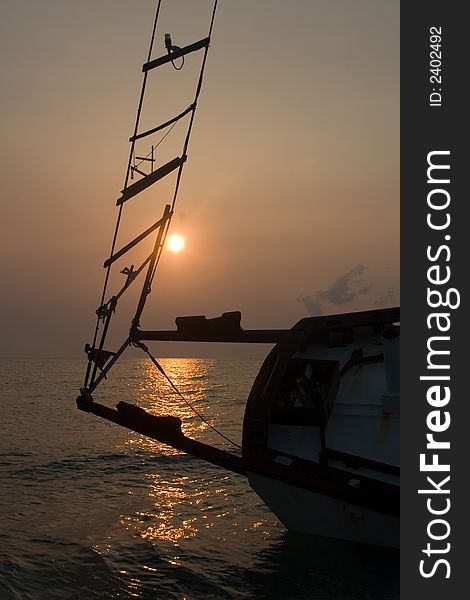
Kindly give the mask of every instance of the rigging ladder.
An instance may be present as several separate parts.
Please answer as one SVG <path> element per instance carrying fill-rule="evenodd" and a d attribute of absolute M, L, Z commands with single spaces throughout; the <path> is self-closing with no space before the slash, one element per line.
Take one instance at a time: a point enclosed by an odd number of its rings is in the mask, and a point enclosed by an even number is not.
<path fill-rule="evenodd" d="M 149 340 L 219 341 L 253 343 L 277 343 L 286 330 L 243 330 L 240 325 L 240 312 L 224 313 L 221 317 L 207 320 L 203 317 L 180 317 L 176 319 L 178 329 L 173 332 L 143 331 L 138 328 L 162 253 L 176 205 L 183 169 L 188 157 L 188 149 L 199 97 L 201 92 L 218 0 L 213 0 L 207 37 L 182 47 L 174 46 L 170 34 L 166 33 L 164 39 L 166 54 L 152 59 L 162 0 L 158 0 L 147 58 L 142 68 L 143 78 L 133 133 L 129 139 L 130 149 L 123 190 L 116 201 L 118 213 L 109 256 L 104 262 L 105 276 L 92 343 L 85 346 L 88 361 L 83 386 L 77 399 L 77 405 L 81 409 L 158 440 L 165 440 L 173 446 L 240 473 L 245 472 L 239 457 L 185 437 L 181 431 L 181 423 L 176 417 L 156 417 L 131 404 L 119 402 L 116 411 L 94 401 L 92 395 L 128 347 L 132 344 L 143 351 L 176 393 L 207 426 L 234 447 L 241 448 L 207 421 L 181 393 L 143 342 Z M 186 56 L 202 50 L 202 58 L 192 101 L 184 110 L 154 127 L 141 131 L 140 123 L 149 74 L 156 68 L 171 64 L 177 71 L 182 69 Z M 125 204 L 151 186 L 172 173 L 177 173 L 170 203 L 165 205 L 162 216 L 139 235 L 117 250 L 116 246 Z M 143 271 L 144 279 L 134 315 L 131 320 L 129 334 L 116 351 L 104 349 L 113 316 L 120 299 Z M 111 271 L 116 262 L 154 233 L 153 249 L 136 269 L 133 264 L 119 272 L 127 277 L 125 282 L 115 294 L 107 297 Z M 162 165 L 156 167 L 155 149 L 164 141 L 178 123 L 188 116 L 188 123 L 180 154 Z M 150 151 L 146 154 L 136 156 L 136 143 L 167 130 L 157 143 L 152 143 Z"/>
<path fill-rule="evenodd" d="M 166 54 L 156 58 L 152 58 L 162 0 L 158 0 L 147 58 L 142 68 L 143 77 L 133 133 L 129 139 L 130 149 L 123 189 L 116 203 L 118 211 L 109 258 L 104 262 L 105 274 L 103 288 L 99 307 L 96 311 L 97 319 L 92 343 L 85 346 L 88 359 L 84 383 L 81 393 L 82 401 L 93 401 L 91 394 L 100 384 L 128 346 L 132 344 L 148 353 L 148 349 L 136 338 L 141 316 L 148 298 L 164 246 L 174 212 L 180 186 L 183 169 L 187 159 L 190 139 L 199 97 L 202 87 L 206 64 L 218 1 L 214 0 L 211 12 L 208 33 L 206 37 L 183 47 L 174 46 L 170 34 L 166 33 L 164 39 Z M 148 78 L 153 69 L 170 64 L 177 70 L 181 70 L 184 64 L 185 56 L 202 50 L 202 58 L 194 96 L 189 106 L 178 114 L 158 125 L 144 131 L 140 131 L 140 124 Z M 162 216 L 142 233 L 120 248 L 116 249 L 117 241 L 123 214 L 124 204 L 154 184 L 176 171 L 176 179 L 170 204 L 165 205 Z M 104 348 L 112 318 L 120 299 L 142 272 L 146 272 L 128 336 L 117 350 L 112 352 Z M 154 233 L 153 250 L 135 270 L 133 265 L 120 271 L 126 278 L 124 285 L 113 295 L 107 298 L 111 270 L 115 262 Z M 188 115 L 188 123 L 180 155 L 155 168 L 155 150 L 166 138 L 177 124 Z M 136 156 L 136 142 L 148 138 L 166 129 L 168 130 L 156 144 L 152 144 L 150 152 L 143 156 Z M 143 164 L 149 166 L 149 172 L 145 172 Z M 149 354 L 156 365 L 163 371 L 153 357 Z"/>

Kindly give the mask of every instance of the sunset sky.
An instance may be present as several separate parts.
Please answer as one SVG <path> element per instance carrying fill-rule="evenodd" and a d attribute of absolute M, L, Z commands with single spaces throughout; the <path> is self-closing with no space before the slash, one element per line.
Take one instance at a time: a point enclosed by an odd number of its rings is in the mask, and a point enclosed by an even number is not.
<path fill-rule="evenodd" d="M 230 310 L 241 310 L 244 328 L 288 328 L 304 316 L 392 306 L 399 303 L 399 0 L 220 0 L 204 81 L 172 230 L 186 238 L 185 248 L 176 255 L 165 251 L 142 322 L 144 328 L 173 329 L 176 315 L 206 314 L 209 318 Z M 155 9 L 154 0 L 41 0 L 6 0 L 0 4 L 1 86 L 1 281 L 2 356 L 79 356 L 91 336 L 116 215 L 115 203 L 123 184 L 129 146 Z M 157 125 L 190 105 L 201 52 L 188 56 L 181 72 L 167 65 L 151 72 L 141 128 Z M 212 1 L 164 0 L 153 57 L 164 55 L 163 33 L 171 32 L 174 44 L 183 46 L 206 36 Z M 169 198 L 169 183 L 160 182 L 126 204 L 119 247 L 157 220 Z M 158 150 L 159 165 L 178 155 L 184 126 L 180 123 Z M 117 322 L 125 336 L 133 297 L 123 302 Z M 160 345 L 156 353 L 176 356 L 193 350 Z M 113 290 L 124 280 L 118 269 Z M 118 329 L 111 341 L 118 343 L 123 338 Z"/>

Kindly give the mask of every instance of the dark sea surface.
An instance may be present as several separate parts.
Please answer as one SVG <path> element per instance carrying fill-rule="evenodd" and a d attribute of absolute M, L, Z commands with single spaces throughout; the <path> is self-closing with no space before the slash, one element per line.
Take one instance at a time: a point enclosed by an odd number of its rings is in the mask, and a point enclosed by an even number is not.
<path fill-rule="evenodd" d="M 344 599 L 385 600 L 399 598 L 398 552 L 288 533 L 248 486 L 245 479 L 185 455 L 76 409 L 75 400 L 83 377 L 84 361 L 71 360 L 0 360 L 0 478 L 0 600 L 104 599 L 125 598 L 196 600 L 201 599 Z M 161 363 L 183 393 L 208 420 L 239 444 L 246 398 L 260 362 L 198 359 L 162 359 Z M 134 402 L 156 414 L 173 414 L 182 417 L 184 432 L 196 438 L 228 449 L 227 444 L 216 435 L 179 400 L 147 360 L 131 359 L 121 361 L 95 398 L 111 405 L 121 400 Z"/>

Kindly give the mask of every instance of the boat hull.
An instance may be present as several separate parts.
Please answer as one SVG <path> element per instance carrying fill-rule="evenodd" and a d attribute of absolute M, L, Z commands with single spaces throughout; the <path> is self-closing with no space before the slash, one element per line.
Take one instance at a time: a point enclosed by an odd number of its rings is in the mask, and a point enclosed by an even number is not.
<path fill-rule="evenodd" d="M 373 545 L 395 548 L 399 548 L 399 518 L 391 516 L 336 499 L 252 472 L 248 472 L 248 478 L 251 487 L 289 531 L 326 537 Z"/>

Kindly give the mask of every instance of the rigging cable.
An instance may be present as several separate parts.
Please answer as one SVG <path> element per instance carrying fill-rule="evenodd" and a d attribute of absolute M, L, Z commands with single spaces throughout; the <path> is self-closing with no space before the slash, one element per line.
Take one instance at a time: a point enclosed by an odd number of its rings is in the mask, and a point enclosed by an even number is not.
<path fill-rule="evenodd" d="M 147 297 L 151 291 L 151 287 L 163 250 L 171 223 L 172 218 L 174 213 L 174 209 L 178 196 L 182 173 L 185 164 L 181 162 L 177 175 L 175 187 L 171 207 L 171 214 L 166 222 L 161 240 L 160 246 L 156 251 L 156 257 L 148 280 L 149 286 L 145 293 L 145 297 L 139 311 L 136 312 L 133 322 L 137 326 Z M 192 106 L 191 116 L 182 150 L 182 156 L 186 156 L 189 143 L 197 106 L 197 102 L 201 91 L 205 70 L 205 68 L 209 47 L 208 43 L 205 48 L 194 99 Z M 213 28 L 218 2 L 218 0 L 214 0 L 209 29 L 207 38 L 210 40 Z"/>
<path fill-rule="evenodd" d="M 156 254 L 155 260 L 150 262 L 148 277 L 148 285 L 142 295 L 133 323 L 137 325 L 148 295 L 151 290 L 151 286 L 166 240 L 178 195 L 184 163 L 182 162 L 178 170 L 171 206 L 171 212 L 164 226 L 158 245 L 155 249 Z M 145 71 L 137 112 L 135 126 L 131 144 L 125 180 L 124 189 L 126 189 L 131 175 L 133 171 L 132 166 L 134 155 L 136 138 L 141 114 L 148 75 L 149 71 Z M 197 106 L 197 102 L 202 86 L 209 46 L 209 42 L 205 48 L 190 119 L 183 147 L 182 156 L 186 156 Z M 84 388 L 90 387 L 95 388 L 94 384 L 97 373 L 97 359 L 90 378 L 92 361 L 90 353 L 85 379 Z M 147 60 L 148 63 L 151 58 L 162 0 L 158 1 Z M 116 243 L 124 204 L 120 204 L 119 210 L 111 248 L 110 258 L 113 254 Z M 112 312 L 106 315 L 105 325 L 102 333 L 98 351 L 98 359 L 103 347 Z M 106 295 L 107 286 L 109 281 L 111 264 L 109 265 L 106 273 L 100 306 L 103 307 Z M 208 35 L 209 39 L 212 33 L 218 0 L 214 0 Z M 96 348 L 96 344 L 100 325 L 100 321 L 103 317 L 98 314 L 92 348 Z M 159 143 L 169 134 L 173 127 L 171 128 Z M 113 296 L 114 301 L 118 299 Z"/>
<path fill-rule="evenodd" d="M 157 360 L 151 353 L 146 345 L 141 342 L 135 341 L 134 340 L 133 345 L 141 349 L 146 353 L 153 364 L 167 381 L 175 392 L 196 415 L 210 428 L 216 433 L 232 445 L 241 450 L 241 446 L 236 443 L 221 432 L 214 426 L 210 424 L 204 416 L 200 413 L 194 407 L 184 396 L 179 390 Z"/>
<path fill-rule="evenodd" d="M 133 138 L 137 135 L 143 103 L 148 75 L 145 71 L 138 105 Z M 149 47 L 147 62 L 150 61 L 153 49 L 162 0 L 158 0 Z M 123 204 L 121 204 L 119 210 L 117 218 L 111 246 L 110 257 L 113 255 L 116 243 L 123 211 Z M 135 146 L 135 140 L 132 140 L 124 184 L 124 189 L 126 188 L 130 178 L 132 162 Z M 102 293 L 100 304 L 100 308 L 105 300 L 107 288 L 110 276 L 111 265 L 109 265 L 106 272 Z M 98 315 L 93 339 L 92 348 L 95 348 L 99 330 L 100 322 L 100 316 Z M 86 372 L 84 385 L 85 389 L 88 385 L 90 374 L 92 361 L 89 360 Z M 97 367 L 96 362 L 91 379 L 92 384 L 96 375 Z M 104 341 L 104 336 L 102 336 L 101 346 Z"/>
<path fill-rule="evenodd" d="M 152 150 L 142 159 L 137 163 L 135 163 L 135 156 L 134 159 L 134 168 L 139 166 L 143 163 L 145 159 L 147 159 L 151 156 L 153 151 L 161 145 L 161 144 L 165 139 L 171 132 L 173 129 L 178 123 L 178 121 L 175 121 L 170 128 L 162 137 L 157 143 L 153 145 L 153 150 Z"/>
<path fill-rule="evenodd" d="M 197 107 L 197 103 L 202 87 L 209 46 L 209 43 L 205 48 L 194 100 L 192 106 L 191 116 L 186 136 L 183 147 L 182 156 L 186 155 L 189 144 L 191 134 L 196 111 Z M 151 286 L 165 244 L 178 196 L 180 184 L 184 163 L 179 167 L 171 208 L 172 213 L 166 224 L 161 244 L 149 282 Z M 207 38 L 211 38 L 218 2 L 218 0 L 214 0 L 214 3 Z"/>
<path fill-rule="evenodd" d="M 174 60 L 171 61 L 171 63 L 174 69 L 178 71 L 182 69 L 184 65 L 185 59 L 185 58 L 186 57 L 182 56 L 182 61 L 179 67 L 175 64 Z"/>

